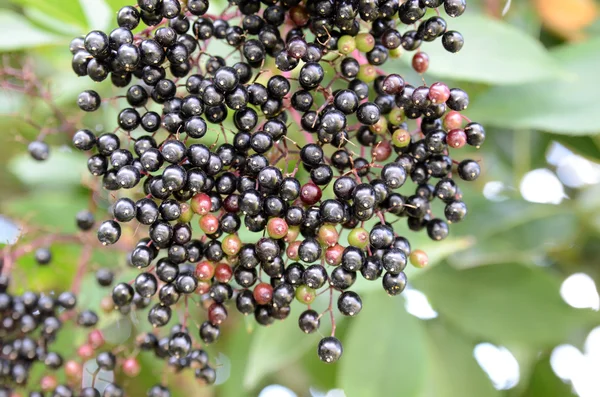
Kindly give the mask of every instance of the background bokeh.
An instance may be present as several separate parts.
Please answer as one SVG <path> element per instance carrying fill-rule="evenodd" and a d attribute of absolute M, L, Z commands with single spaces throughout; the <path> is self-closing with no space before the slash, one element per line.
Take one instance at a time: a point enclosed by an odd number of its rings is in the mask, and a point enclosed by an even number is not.
<path fill-rule="evenodd" d="M 355 319 L 339 319 L 339 336 L 346 350 L 336 365 L 321 364 L 315 352 L 319 335 L 303 336 L 294 319 L 300 309 L 293 307 L 290 319 L 264 329 L 241 317 L 231 317 L 218 344 L 208 347 L 218 368 L 218 386 L 202 388 L 191 377 L 167 374 L 164 364 L 145 352 L 139 356 L 144 368 L 139 377 L 122 382 L 133 397 L 143 395 L 147 387 L 167 376 L 175 396 L 326 396 L 479 397 L 600 397 L 600 301 L 596 285 L 600 282 L 600 125 L 597 106 L 600 83 L 600 22 L 597 18 L 600 2 L 585 0 L 468 0 L 468 11 L 458 20 L 449 20 L 449 28 L 463 32 L 466 43 L 460 54 L 446 54 L 439 42 L 423 44 L 432 60 L 424 79 L 429 83 L 441 80 L 470 92 L 471 104 L 465 115 L 486 125 L 488 139 L 480 150 L 458 155 L 481 160 L 483 172 L 478 181 L 461 187 L 470 211 L 466 221 L 451 227 L 451 237 L 439 243 L 430 242 L 424 233 L 408 233 L 403 221 L 393 225 L 397 231 L 410 237 L 413 247 L 426 250 L 431 257 L 429 269 L 409 271 L 410 288 L 400 297 L 387 297 L 378 283 L 360 282 L 354 289 L 362 295 L 365 308 Z M 70 149 L 69 128 L 44 138 L 51 146 L 50 159 L 40 164 L 27 155 L 27 144 L 38 137 L 42 127 L 61 125 L 48 103 L 55 103 L 69 120 L 76 120 L 97 131 L 111 131 L 115 125 L 117 108 L 103 107 L 102 112 L 81 119 L 73 98 L 94 83 L 71 73 L 69 40 L 94 28 L 107 30 L 114 25 L 114 12 L 128 0 L 0 0 L 0 37 L 1 67 L 31 71 L 48 94 L 46 99 L 32 98 L 14 90 L 4 71 L 0 78 L 0 239 L 3 244 L 26 241 L 29 235 L 19 235 L 19 229 L 75 232 L 74 214 L 92 204 L 98 219 L 104 219 L 111 197 L 93 192 L 94 182 L 86 175 L 85 156 Z M 21 258 L 15 271 L 19 287 L 49 291 L 69 288 L 81 247 L 68 244 L 52 245 L 55 261 L 49 269 L 35 266 L 31 255 Z M 127 346 L 135 334 L 148 328 L 142 312 L 125 317 L 112 313 L 100 322 L 111 344 Z M 108 250 L 95 250 L 91 267 L 108 266 L 120 270 L 119 281 L 133 278 L 122 253 Z M 85 277 L 81 304 L 97 308 L 106 291 L 96 286 L 92 275 Z M 410 54 L 384 64 L 384 70 L 402 73 L 414 85 L 421 80 L 408 69 Z M 72 351 L 85 334 L 67 327 L 57 344 L 66 351 Z M 107 81 L 94 87 L 105 96 L 119 95 Z M 83 377 L 91 385 L 110 380 L 114 374 Z M 202 323 L 199 310 L 193 312 L 192 321 Z M 224 6 L 223 0 L 211 5 L 214 11 Z"/>

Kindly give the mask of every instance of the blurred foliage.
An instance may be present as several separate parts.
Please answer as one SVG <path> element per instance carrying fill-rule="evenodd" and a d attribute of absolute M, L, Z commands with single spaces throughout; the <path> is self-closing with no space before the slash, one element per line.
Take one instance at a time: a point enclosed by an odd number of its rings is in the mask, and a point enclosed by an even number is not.
<path fill-rule="evenodd" d="M 489 139 L 479 152 L 466 150 L 463 156 L 481 159 L 484 172 L 477 182 L 462 188 L 471 213 L 465 222 L 453 226 L 451 237 L 440 243 L 432 243 L 422 234 L 407 233 L 413 246 L 430 252 L 431 268 L 408 273 L 413 287 L 425 293 L 439 316 L 431 320 L 421 320 L 406 311 L 403 298 L 387 298 L 377 283 L 357 282 L 356 288 L 364 298 L 364 311 L 353 320 L 339 319 L 338 329 L 346 351 L 340 363 L 329 366 L 320 363 L 315 353 L 318 336 L 303 336 L 293 317 L 301 310 L 293 306 L 291 319 L 265 329 L 234 315 L 225 327 L 221 342 L 209 348 L 219 367 L 218 387 L 200 389 L 191 377 L 165 374 L 163 364 L 142 353 L 143 373 L 123 383 L 134 396 L 164 376 L 170 376 L 176 396 L 255 396 L 266 384 L 283 384 L 305 397 L 311 387 L 323 391 L 341 387 L 348 396 L 457 397 L 563 397 L 570 394 L 570 387 L 555 376 L 549 364 L 549 352 L 559 343 L 570 343 L 580 347 L 589 330 L 600 324 L 598 312 L 571 308 L 559 296 L 560 283 L 570 274 L 584 271 L 600 284 L 600 185 L 566 188 L 567 198 L 559 205 L 529 203 L 519 193 L 520 180 L 530 170 L 540 168 L 556 169 L 545 157 L 555 141 L 591 161 L 600 162 L 600 119 L 595 114 L 595 100 L 600 81 L 600 25 L 597 19 L 598 4 L 592 0 L 514 0 L 503 17 L 504 0 L 469 0 L 469 10 L 463 18 L 449 21 L 449 28 L 463 32 L 467 44 L 459 54 L 446 54 L 437 42 L 423 46 L 433 59 L 425 80 L 430 83 L 438 78 L 466 89 L 472 96 L 467 116 L 486 125 Z M 58 134 L 45 138 L 53 146 L 49 161 L 36 163 L 25 154 L 26 142 L 36 139 L 38 130 L 23 120 L 23 113 L 42 121 L 50 115 L 48 107 L 11 90 L 0 90 L 1 145 L 0 211 L 15 220 L 61 232 L 75 232 L 74 215 L 92 200 L 98 218 L 104 218 L 110 197 L 99 195 L 90 198 L 83 156 L 69 150 L 69 136 Z M 14 0 L 0 2 L 0 48 L 3 66 L 19 67 L 27 60 L 33 62 L 36 73 L 48 82 L 55 101 L 67 115 L 77 114 L 74 95 L 94 83 L 72 75 L 67 45 L 72 37 L 93 29 L 109 29 L 115 11 L 132 0 Z M 66 243 L 52 246 L 58 265 L 39 271 L 27 255 L 18 264 L 18 274 L 22 274 L 22 288 L 60 289 L 69 286 L 81 248 Z M 508 391 L 497 390 L 474 359 L 473 347 L 482 341 L 508 347 L 519 360 L 521 377 L 517 386 Z M 141 312 L 131 318 L 107 317 L 101 325 L 112 334 L 111 343 L 121 344 L 131 335 L 148 327 Z M 106 109 L 96 115 L 86 115 L 83 121 L 97 130 L 113 130 L 116 110 Z M 93 266 L 126 267 L 123 255 L 107 251 L 94 253 Z M 97 309 L 104 294 L 89 275 L 84 281 L 85 303 Z M 406 68 L 410 55 L 384 66 L 407 74 L 412 84 L 420 81 Z M 71 350 L 84 335 L 70 328 L 58 343 Z M 488 182 L 499 182 L 504 188 L 494 200 L 485 199 L 482 191 Z M 116 95 L 107 84 L 98 84 L 96 89 L 106 95 Z M 131 272 L 120 272 L 119 281 L 131 280 Z M 193 312 L 192 321 L 201 323 L 199 311 Z M 396 223 L 398 233 L 407 232 L 406 226 Z"/>

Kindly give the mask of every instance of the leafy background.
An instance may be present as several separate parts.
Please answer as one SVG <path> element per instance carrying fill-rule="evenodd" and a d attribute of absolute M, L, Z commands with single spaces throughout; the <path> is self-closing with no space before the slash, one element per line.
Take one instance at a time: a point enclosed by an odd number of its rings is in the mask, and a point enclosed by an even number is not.
<path fill-rule="evenodd" d="M 201 389 L 191 377 L 169 375 L 175 396 L 244 396 L 267 395 L 269 385 L 279 384 L 300 396 L 321 395 L 427 397 L 562 397 L 574 395 L 600 396 L 600 384 L 593 371 L 600 367 L 597 331 L 594 346 L 587 335 L 600 323 L 596 285 L 600 278 L 600 120 L 596 113 L 600 75 L 600 23 L 596 17 L 599 5 L 592 0 L 513 0 L 503 17 L 504 0 L 469 0 L 468 13 L 448 25 L 464 34 L 467 43 L 459 55 L 446 54 L 438 42 L 423 45 L 433 61 L 425 79 L 430 83 L 439 78 L 468 90 L 472 101 L 466 115 L 486 125 L 489 139 L 480 151 L 463 155 L 481 159 L 484 173 L 476 183 L 462 187 L 471 212 L 465 222 L 453 226 L 450 238 L 434 245 L 422 234 L 410 234 L 412 245 L 426 250 L 432 259 L 430 269 L 409 272 L 411 287 L 404 297 L 389 298 L 376 283 L 357 283 L 365 309 L 354 320 L 339 319 L 339 335 L 345 346 L 344 358 L 336 365 L 322 365 L 315 354 L 318 335 L 303 336 L 293 319 L 262 329 L 240 317 L 231 318 L 220 342 L 210 349 L 218 367 L 218 386 Z M 0 185 L 1 235 L 6 239 L 13 221 L 27 219 L 27 223 L 65 232 L 75 232 L 73 216 L 88 205 L 89 190 L 81 184 L 86 158 L 68 148 L 69 137 L 58 135 L 46 139 L 52 146 L 51 158 L 41 165 L 28 158 L 23 141 L 34 140 L 38 132 L 19 116 L 26 113 L 36 120 L 48 118 L 49 108 L 4 88 L 0 92 Z M 72 74 L 67 46 L 71 38 L 93 29 L 108 29 L 113 23 L 113 15 L 127 0 L 0 0 L 0 46 L 3 67 L 33 61 L 36 73 L 46 79 L 52 95 L 66 114 L 76 114 L 74 95 L 93 84 Z M 23 288 L 60 289 L 69 286 L 81 248 L 66 244 L 52 246 L 56 264 L 50 269 L 35 268 L 31 257 L 25 257 L 17 264 Z M 101 323 L 112 344 L 121 344 L 146 326 L 136 317 L 110 316 Z M 144 370 L 139 377 L 124 382 L 131 395 L 138 395 L 163 375 L 164 365 L 141 353 Z M 123 256 L 110 251 L 94 252 L 93 266 L 125 267 Z M 103 294 L 89 277 L 84 280 L 83 305 L 98 306 Z M 68 351 L 85 336 L 68 328 L 57 343 Z M 109 111 L 84 121 L 113 129 L 115 112 Z M 407 68 L 411 56 L 405 56 L 384 66 L 416 78 Z M 99 196 L 97 215 L 101 219 L 109 201 Z M 571 361 L 553 350 L 560 345 Z M 132 273 L 123 272 L 119 277 L 128 281 Z M 111 92 L 105 83 L 98 90 Z"/>

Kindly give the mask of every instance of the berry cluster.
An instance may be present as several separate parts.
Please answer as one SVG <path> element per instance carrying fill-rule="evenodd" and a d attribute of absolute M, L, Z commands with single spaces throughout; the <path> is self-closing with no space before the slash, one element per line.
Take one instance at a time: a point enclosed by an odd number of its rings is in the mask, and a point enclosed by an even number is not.
<path fill-rule="evenodd" d="M 9 293 L 10 277 L 1 275 L 0 282 L 0 355 L 0 396 L 12 396 L 9 389 L 4 387 L 9 385 L 19 387 L 24 386 L 28 381 L 31 369 L 35 363 L 42 363 L 47 370 L 54 371 L 63 367 L 63 358 L 60 353 L 52 350 L 52 345 L 66 318 L 76 306 L 77 299 L 74 293 L 64 292 L 56 296 L 44 294 L 39 294 L 29 291 L 23 292 L 20 296 Z M 47 392 L 54 391 L 56 396 L 69 396 L 73 395 L 70 388 L 65 385 L 59 385 L 56 377 L 52 375 L 46 375 L 40 381 L 38 391 L 33 391 L 29 396 L 42 396 Z M 98 322 L 98 317 L 93 311 L 82 311 L 77 314 L 76 323 L 82 327 L 92 327 Z M 42 261 L 49 261 L 49 257 L 43 256 Z"/>
<path fill-rule="evenodd" d="M 453 161 L 449 153 L 468 144 L 479 148 L 486 136 L 483 127 L 460 114 L 470 103 L 466 92 L 439 82 L 414 88 L 398 74 L 385 72 L 378 67 L 403 52 L 417 50 L 411 62 L 417 73 L 426 72 L 430 58 L 419 49 L 422 42 L 440 38 L 445 49 L 455 53 L 464 46 L 461 33 L 447 30 L 446 22 L 438 13 L 441 5 L 449 17 L 459 17 L 466 8 L 465 0 L 332 0 L 230 1 L 230 6 L 219 15 L 208 14 L 208 0 L 138 0 L 137 6 L 124 6 L 117 14 L 118 27 L 108 34 L 97 30 L 71 42 L 73 71 L 98 83 L 109 77 L 115 87 L 128 87 L 123 97 L 128 105 L 120 110 L 115 131 L 96 134 L 85 128 L 74 133 L 73 146 L 91 153 L 87 168 L 116 199 L 111 208 L 112 219 L 100 224 L 97 237 L 104 246 L 118 242 L 125 222 L 148 226 L 147 237 L 141 238 L 129 256 L 129 265 L 143 271 L 131 282 L 114 285 L 111 303 L 122 312 L 149 307 L 148 320 L 155 327 L 167 326 L 178 303 L 194 296 L 200 296 L 208 313 L 199 330 L 199 339 L 206 344 L 216 341 L 232 300 L 237 310 L 265 326 L 289 316 L 293 299 L 309 306 L 298 316 L 299 328 L 306 333 L 318 331 L 323 314 L 310 308 L 319 293 L 329 291 L 332 333 L 318 344 L 318 357 L 325 362 L 336 362 L 342 354 L 342 344 L 335 336 L 332 298 L 337 295 L 337 309 L 345 316 L 356 316 L 362 308 L 361 296 L 350 290 L 359 274 L 367 280 L 379 280 L 387 294 L 399 295 L 407 285 L 404 269 L 409 261 L 420 267 L 427 264 L 426 252 L 412 249 L 408 239 L 397 234 L 391 224 L 404 217 L 412 231 L 426 230 L 432 240 L 443 240 L 449 233 L 448 223 L 460 222 L 468 211 L 453 175 L 470 182 L 481 174 L 476 160 Z M 147 333 L 138 342 L 179 369 L 195 367 L 197 377 L 207 383 L 215 382 L 215 374 L 191 333 L 186 319 L 162 339 Z M 81 92 L 76 102 L 85 113 L 99 109 L 104 102 L 95 90 Z M 209 54 L 209 47 L 216 41 L 225 42 L 233 51 L 225 57 Z M 433 216 L 430 204 L 436 197 L 445 204 L 445 220 Z M 100 285 L 110 285 L 114 277 L 105 270 L 97 275 Z M 398 26 L 419 26 L 400 34 Z M 428 8 L 439 15 L 423 20 Z M 161 386 L 148 396 L 166 395 Z M 344 229 L 349 230 L 346 243 L 340 237 Z M 136 34 L 140 21 L 149 26 Z M 404 185 L 410 177 L 416 188 Z"/>

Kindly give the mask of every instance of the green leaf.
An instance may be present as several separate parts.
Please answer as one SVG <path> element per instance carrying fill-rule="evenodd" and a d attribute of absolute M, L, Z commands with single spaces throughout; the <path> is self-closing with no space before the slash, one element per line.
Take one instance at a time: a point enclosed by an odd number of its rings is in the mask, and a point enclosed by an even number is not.
<path fill-rule="evenodd" d="M 571 385 L 564 382 L 556 376 L 550 364 L 549 355 L 546 354 L 542 356 L 536 364 L 531 375 L 526 391 L 522 395 L 522 397 L 565 397 L 574 396 Z"/>
<path fill-rule="evenodd" d="M 440 320 L 426 321 L 426 329 L 429 364 L 427 388 L 421 397 L 462 397 L 466 396 L 489 397 L 495 397 L 500 396 L 500 392 L 494 389 L 490 380 L 475 360 L 473 354 L 475 343 Z"/>
<path fill-rule="evenodd" d="M 253 336 L 247 360 L 245 364 L 246 370 L 243 383 L 245 389 L 253 389 L 263 377 L 300 358 L 306 350 L 312 346 L 316 348 L 318 340 L 318 334 L 306 335 L 301 332 L 296 321 L 279 321 L 268 327 L 257 327 L 253 330 L 254 336 Z"/>
<path fill-rule="evenodd" d="M 25 7 L 31 7 L 36 8 L 50 16 L 63 22 L 64 23 L 80 27 L 82 29 L 87 27 L 86 22 L 86 16 L 78 0 L 45 0 L 41 1 L 37 0 L 11 0 L 15 3 Z"/>
<path fill-rule="evenodd" d="M 340 360 L 338 372 L 339 387 L 343 389 L 348 397 L 377 396 L 401 396 L 410 397 L 419 396 L 427 382 L 427 348 L 422 321 L 405 312 L 403 299 L 396 297 L 390 297 L 380 292 L 363 295 L 363 309 L 359 315 L 350 322 L 348 332 L 343 342 L 345 347 L 344 354 Z"/>
<path fill-rule="evenodd" d="M 33 187 L 38 188 L 45 185 L 54 188 L 64 186 L 75 186 L 80 185 L 81 181 L 82 173 L 86 171 L 86 158 L 84 154 L 76 152 L 61 151 L 60 147 L 51 147 L 49 156 L 47 160 L 40 162 L 33 159 L 27 153 L 23 153 L 9 161 L 8 168 L 23 184 Z"/>
<path fill-rule="evenodd" d="M 116 12 L 117 11 L 124 6 L 133 4 L 132 3 L 132 2 L 128 0 L 105 0 L 108 6 L 109 5 L 112 10 Z"/>
<path fill-rule="evenodd" d="M 36 27 L 20 15 L 16 13 L 4 10 L 0 10 L 0 26 L 2 26 L 2 33 L 0 36 L 0 52 L 13 51 L 33 47 L 37 47 L 52 44 L 58 44 L 66 41 L 66 39 L 43 30 Z M 12 34 L 12 32 L 18 32 L 18 34 Z"/>
<path fill-rule="evenodd" d="M 463 332 L 477 338 L 499 344 L 515 344 L 528 343 L 534 346 L 545 346 L 559 343 L 567 338 L 572 331 L 597 321 L 591 311 L 572 309 L 561 298 L 559 292 L 561 281 L 542 268 L 525 266 L 516 264 L 501 264 L 478 267 L 466 270 L 456 270 L 449 266 L 441 265 L 433 268 L 414 281 L 414 286 L 426 294 L 434 309 Z"/>
<path fill-rule="evenodd" d="M 23 9 L 23 13 L 30 22 L 41 29 L 61 35 L 65 35 L 65 41 L 69 38 L 71 38 L 81 34 L 81 29 L 75 26 L 63 22 L 50 16 L 36 8 L 28 7 Z M 68 70 L 72 78 L 72 70 Z M 65 53 L 61 51 L 61 58 Z"/>
<path fill-rule="evenodd" d="M 594 161 L 600 160 L 600 137 L 595 136 L 571 136 L 548 133 L 543 135 L 546 136 L 551 140 L 555 140 L 575 153 Z"/>
<path fill-rule="evenodd" d="M 552 82 L 527 84 L 516 87 L 496 87 L 479 96 L 472 102 L 468 115 L 479 122 L 504 128 L 535 129 L 561 134 L 580 135 L 596 134 L 600 132 L 600 119 L 593 116 L 595 112 L 596 92 L 592 87 L 600 87 L 600 75 L 597 70 L 600 63 L 600 37 L 583 43 L 565 45 L 552 51 L 552 55 L 571 76 L 566 79 L 558 79 Z M 537 72 L 543 70 L 542 67 L 532 71 Z"/>
<path fill-rule="evenodd" d="M 465 43 L 460 52 L 453 54 L 446 51 L 443 47 L 440 40 L 430 43 L 424 43 L 420 48 L 430 56 L 430 63 L 428 73 L 439 77 L 498 85 L 520 84 L 560 77 L 563 73 L 554 58 L 550 56 L 541 44 L 525 32 L 514 27 L 504 22 L 481 15 L 468 12 L 459 18 L 448 20 L 449 29 L 460 31 L 465 38 Z M 412 55 L 400 57 L 406 63 L 411 61 Z"/>
<path fill-rule="evenodd" d="M 72 244 L 55 244 L 48 245 L 52 254 L 52 260 L 50 264 L 43 266 L 38 265 L 34 257 L 34 251 L 18 259 L 15 267 L 15 271 L 23 281 L 17 286 L 17 292 L 21 294 L 24 290 L 45 291 L 52 291 L 50 290 L 62 291 L 69 290 L 77 267 L 77 263 L 81 250 L 80 246 Z"/>
<path fill-rule="evenodd" d="M 3 213 L 11 216 L 15 219 L 27 219 L 30 224 L 47 227 L 54 231 L 65 233 L 74 233 L 78 230 L 75 221 L 75 216 L 80 210 L 88 208 L 88 196 L 71 192 L 68 194 L 52 191 L 45 191 L 43 192 L 38 192 L 3 203 L 1 207 Z"/>
<path fill-rule="evenodd" d="M 492 204 L 487 200 L 480 199 L 476 200 L 467 200 L 469 207 L 469 214 L 465 220 L 451 226 L 451 233 L 472 236 L 476 241 L 472 248 L 455 254 L 449 257 L 449 263 L 456 268 L 467 268 L 489 264 L 530 261 L 542 257 L 545 252 L 554 250 L 575 240 L 579 232 L 577 218 L 571 209 L 567 206 L 559 207 L 552 205 L 528 203 L 523 200 L 508 200 Z M 482 219 L 493 219 L 493 222 L 482 222 Z"/>
<path fill-rule="evenodd" d="M 220 338 L 216 347 L 227 355 L 230 360 L 232 371 L 229 379 L 217 387 L 218 395 L 222 397 L 244 397 L 252 395 L 247 390 L 243 390 L 240 386 L 244 381 L 244 368 L 246 368 L 248 361 L 248 356 L 253 336 L 246 326 L 246 317 L 242 316 L 235 316 L 231 322 L 235 324 L 236 332 L 226 333 Z"/>
<path fill-rule="evenodd" d="M 109 27 L 115 16 L 111 9 L 105 0 L 96 0 L 92 1 L 86 0 L 79 0 L 80 4 L 88 22 L 89 29 L 105 30 Z"/>

